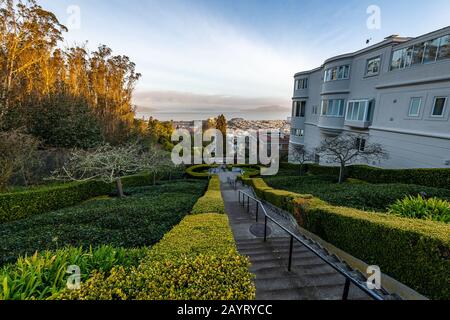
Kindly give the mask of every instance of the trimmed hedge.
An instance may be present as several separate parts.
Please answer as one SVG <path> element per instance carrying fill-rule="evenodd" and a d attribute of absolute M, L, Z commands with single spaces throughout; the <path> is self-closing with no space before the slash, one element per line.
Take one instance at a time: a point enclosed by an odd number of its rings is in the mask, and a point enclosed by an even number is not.
<path fill-rule="evenodd" d="M 8 222 L 23 219 L 32 216 L 49 212 L 76 205 L 88 199 L 103 195 L 109 194 L 115 190 L 114 185 L 99 181 L 90 181 L 88 182 L 63 184 L 55 187 L 47 187 L 12 193 L 0 193 L 0 224 Z M 122 178 L 122 183 L 125 188 L 146 186 L 153 184 L 154 177 L 153 174 L 141 174 Z M 178 170 L 172 174 L 168 172 L 161 172 L 157 174 L 157 181 L 168 179 L 169 177 L 174 178 L 182 177 L 183 172 Z"/>
<path fill-rule="evenodd" d="M 196 165 L 189 167 L 186 171 L 186 173 L 189 177 L 197 179 L 206 179 L 211 176 L 207 171 L 210 169 L 220 167 L 217 165 L 211 165 L 204 164 L 200 165 Z M 233 168 L 243 168 L 245 172 L 244 175 L 248 177 L 255 177 L 260 175 L 260 167 L 256 165 L 250 165 L 244 164 L 246 165 L 227 165 L 227 169 L 230 170 Z"/>
<path fill-rule="evenodd" d="M 160 241 L 162 237 L 183 219 L 192 209 L 198 198 L 202 196 L 206 187 L 206 181 L 189 181 L 183 180 L 156 186 L 128 189 L 124 189 L 132 195 L 124 198 L 114 198 L 98 199 L 84 203 L 80 205 L 30 217 L 26 219 L 0 224 L 0 265 L 16 262 L 18 257 L 44 250 L 55 250 L 67 246 L 73 246 L 86 248 L 104 245 L 111 245 L 115 247 L 133 248 L 153 245 Z"/>
<path fill-rule="evenodd" d="M 218 213 L 225 214 L 225 209 L 224 202 L 222 197 L 220 185 L 220 181 L 218 176 L 213 176 L 210 181 L 208 189 L 204 196 L 199 199 L 192 210 L 191 214 L 214 213 Z"/>
<path fill-rule="evenodd" d="M 412 184 L 433 187 L 450 189 L 450 169 L 384 169 L 361 165 L 354 165 L 346 168 L 346 176 L 349 178 L 359 179 L 367 182 L 380 184 L 387 183 L 393 183 Z M 307 167 L 309 173 L 316 175 L 328 175 L 339 176 L 339 167 L 333 167 L 321 166 L 314 164 L 308 164 Z M 294 164 L 289 167 L 293 168 Z"/>
<path fill-rule="evenodd" d="M 110 274 L 97 273 L 85 283 L 80 291 L 66 291 L 60 297 L 61 299 L 82 300 L 250 300 L 255 298 L 255 289 L 249 269 L 249 260 L 238 254 L 226 216 L 218 214 L 204 214 L 186 217 L 183 221 L 164 237 L 162 241 L 148 252 L 147 257 L 143 259 L 138 267 L 126 268 L 121 267 L 112 269 Z"/>
<path fill-rule="evenodd" d="M 260 179 L 243 179 L 244 183 L 253 186 L 258 194 L 262 194 L 262 198 L 292 213 L 296 218 L 299 225 L 339 248 L 368 263 L 380 266 L 383 272 L 390 275 L 421 293 L 426 295 L 433 299 L 441 299 L 448 300 L 450 296 L 450 288 L 448 284 L 450 277 L 450 226 L 442 223 L 403 218 L 381 213 L 371 213 L 350 208 L 333 206 L 310 195 L 303 195 L 284 192 L 270 188 Z"/>
<path fill-rule="evenodd" d="M 112 188 L 111 186 L 102 182 L 92 181 L 84 183 L 72 183 L 54 187 L 35 189 L 28 191 L 14 193 L 0 194 L 0 223 L 8 222 L 23 219 L 32 216 L 75 205 L 88 199 L 98 196 L 107 194 L 111 192 Z"/>
<path fill-rule="evenodd" d="M 264 177 L 265 181 L 272 187 L 276 189 L 280 189 L 298 193 L 306 193 L 311 194 L 328 202 L 333 205 L 350 207 L 367 211 L 374 211 L 387 212 L 389 206 L 395 203 L 398 199 L 402 199 L 408 196 L 416 196 L 425 191 L 428 197 L 433 197 L 450 200 L 450 190 L 416 185 L 398 184 L 399 183 L 387 184 L 371 184 L 353 179 L 348 179 L 344 184 L 337 184 L 336 177 L 330 176 L 323 176 L 309 175 L 307 176 L 284 176 Z"/>

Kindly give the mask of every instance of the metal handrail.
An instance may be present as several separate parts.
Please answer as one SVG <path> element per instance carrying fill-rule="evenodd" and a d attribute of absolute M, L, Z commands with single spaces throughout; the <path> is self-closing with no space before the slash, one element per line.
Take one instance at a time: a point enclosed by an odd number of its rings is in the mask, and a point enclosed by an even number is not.
<path fill-rule="evenodd" d="M 300 243 L 311 251 L 323 261 L 345 277 L 346 281 L 342 299 L 347 301 L 351 282 L 373 299 L 378 301 L 385 300 L 383 296 L 376 291 L 370 289 L 355 278 L 345 270 L 327 259 L 325 255 L 318 251 L 305 241 L 283 226 L 273 218 L 269 216 L 262 202 L 258 199 L 241 190 L 238 191 L 239 200 L 239 204 L 241 204 L 241 194 L 242 196 L 242 203 L 245 208 L 245 197 L 247 197 L 247 212 L 250 213 L 250 199 L 257 203 L 256 210 L 256 223 L 259 219 L 259 208 L 261 206 L 265 219 L 264 242 L 267 242 L 267 225 L 269 220 L 279 227 L 288 234 L 290 235 L 290 250 L 288 268 L 289 273 L 292 268 L 292 260 L 294 240 Z"/>

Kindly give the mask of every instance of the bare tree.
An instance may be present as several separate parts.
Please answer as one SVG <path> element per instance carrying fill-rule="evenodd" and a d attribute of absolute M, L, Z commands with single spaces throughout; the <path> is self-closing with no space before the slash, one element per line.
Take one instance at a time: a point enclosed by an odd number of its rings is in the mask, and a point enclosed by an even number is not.
<path fill-rule="evenodd" d="M 388 155 L 380 144 L 368 143 L 363 136 L 354 134 L 342 134 L 341 136 L 325 138 L 320 146 L 316 149 L 316 153 L 319 154 L 332 161 L 340 164 L 339 183 L 343 183 L 345 179 L 345 169 L 347 166 L 356 162 L 362 162 L 369 163 L 369 161 L 374 161 L 388 158 Z"/>
<path fill-rule="evenodd" d="M 167 159 L 162 151 L 155 149 L 145 152 L 136 144 L 132 144 L 116 147 L 106 144 L 95 149 L 87 151 L 83 150 L 74 150 L 69 160 L 63 167 L 52 174 L 52 179 L 56 180 L 71 181 L 79 181 L 100 180 L 109 183 L 116 183 L 117 194 L 120 198 L 124 196 L 123 188 L 121 178 L 125 176 L 147 171 L 155 173 L 158 167 L 162 165 Z"/>
<path fill-rule="evenodd" d="M 304 145 L 301 145 L 291 144 L 289 148 L 290 148 L 290 161 L 294 163 L 299 164 L 300 166 L 299 170 L 300 170 L 299 174 L 302 175 L 304 174 L 304 165 L 308 162 L 312 161 L 313 160 L 313 156 L 311 152 L 310 153 Z"/>

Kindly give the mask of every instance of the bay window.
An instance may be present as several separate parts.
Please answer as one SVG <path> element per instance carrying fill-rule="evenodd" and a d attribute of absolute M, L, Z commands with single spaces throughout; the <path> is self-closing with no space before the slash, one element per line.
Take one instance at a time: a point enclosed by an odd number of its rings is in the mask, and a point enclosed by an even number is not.
<path fill-rule="evenodd" d="M 347 121 L 370 122 L 373 114 L 374 100 L 353 100 L 348 102 L 346 117 L 346 121 Z"/>
<path fill-rule="evenodd" d="M 344 115 L 344 109 L 345 101 L 342 99 L 333 99 L 331 100 L 322 100 L 322 108 L 321 114 L 322 116 L 337 117 L 343 117 Z"/>
<path fill-rule="evenodd" d="M 349 75 L 350 67 L 349 65 L 343 65 L 345 66 L 341 66 L 330 68 L 325 71 L 324 80 L 326 82 L 349 79 Z"/>
<path fill-rule="evenodd" d="M 394 51 L 392 55 L 390 71 L 394 70 L 407 68 L 416 65 L 431 63 L 445 59 L 450 59 L 450 34 L 442 37 L 416 44 L 412 46 Z"/>

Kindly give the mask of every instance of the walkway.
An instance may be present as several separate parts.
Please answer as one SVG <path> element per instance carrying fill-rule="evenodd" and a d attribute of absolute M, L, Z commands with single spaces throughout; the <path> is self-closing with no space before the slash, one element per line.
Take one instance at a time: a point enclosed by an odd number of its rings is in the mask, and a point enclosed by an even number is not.
<path fill-rule="evenodd" d="M 251 272 L 255 274 L 256 296 L 257 300 L 341 300 L 344 288 L 345 278 L 301 244 L 295 243 L 291 273 L 287 271 L 290 239 L 285 232 L 273 224 L 268 223 L 272 232 L 265 244 L 263 240 L 263 233 L 264 225 L 262 220 L 257 226 L 255 216 L 249 213 L 238 203 L 238 192 L 231 188 L 227 182 L 227 178 L 233 175 L 232 173 L 224 173 L 220 174 L 222 185 L 222 193 L 225 203 L 225 207 L 229 217 L 231 227 L 240 253 L 244 256 L 248 256 L 252 264 Z M 350 287 L 349 299 L 369 299 L 366 295 L 354 286 Z M 269 210 L 268 214 L 275 217 L 275 214 Z"/>

